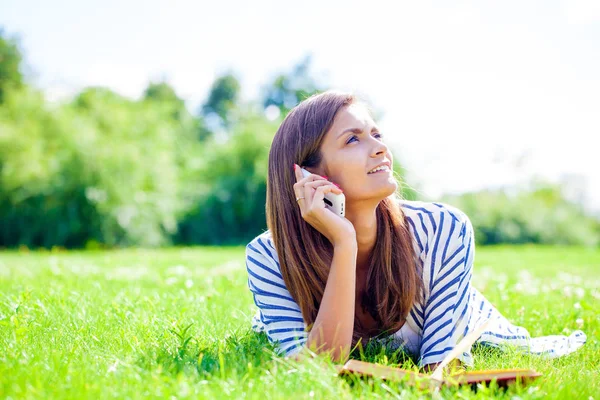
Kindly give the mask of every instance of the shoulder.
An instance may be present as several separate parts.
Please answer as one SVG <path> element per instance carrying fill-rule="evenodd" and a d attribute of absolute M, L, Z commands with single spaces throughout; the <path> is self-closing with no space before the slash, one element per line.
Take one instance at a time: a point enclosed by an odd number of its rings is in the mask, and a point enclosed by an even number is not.
<path fill-rule="evenodd" d="M 439 220 L 443 218 L 452 218 L 461 222 L 465 222 L 468 220 L 468 216 L 463 211 L 456 207 L 442 202 L 430 202 L 406 200 L 400 200 L 399 204 L 402 210 L 407 217 L 413 219 L 427 218 L 428 219 Z"/>
<path fill-rule="evenodd" d="M 257 236 L 246 245 L 246 262 L 248 270 L 253 270 L 260 274 L 268 273 L 274 275 L 274 277 L 281 279 L 281 275 L 277 253 L 275 249 L 271 232 L 268 230 Z"/>
<path fill-rule="evenodd" d="M 422 225 L 427 225 L 436 228 L 443 220 L 452 220 L 462 224 L 470 222 L 469 217 L 463 211 L 456 207 L 442 202 L 431 202 L 404 200 L 400 200 L 399 204 L 405 216 L 412 222 L 417 222 Z"/>
<path fill-rule="evenodd" d="M 466 232 L 472 230 L 472 226 L 469 218 L 466 213 L 454 206 L 440 202 L 431 202 L 404 200 L 400 200 L 399 204 L 408 221 L 410 229 L 424 251 L 429 246 L 425 245 L 433 240 L 440 240 L 443 236 L 464 237 Z"/>
<path fill-rule="evenodd" d="M 272 255 L 276 258 L 275 248 L 270 230 L 267 230 L 258 235 L 253 239 L 246 245 L 246 251 L 250 250 L 262 252 Z"/>

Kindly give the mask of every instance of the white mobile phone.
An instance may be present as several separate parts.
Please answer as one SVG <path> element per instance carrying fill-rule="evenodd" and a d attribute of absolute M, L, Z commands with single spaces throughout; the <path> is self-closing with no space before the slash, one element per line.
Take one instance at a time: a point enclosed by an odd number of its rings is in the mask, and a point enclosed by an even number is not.
<path fill-rule="evenodd" d="M 339 194 L 331 193 L 326 193 L 324 197 L 325 207 L 329 209 L 336 214 L 342 217 L 346 216 L 345 215 L 345 197 L 343 193 Z M 301 168 L 302 173 L 304 177 L 308 177 L 311 173 L 303 168 Z"/>

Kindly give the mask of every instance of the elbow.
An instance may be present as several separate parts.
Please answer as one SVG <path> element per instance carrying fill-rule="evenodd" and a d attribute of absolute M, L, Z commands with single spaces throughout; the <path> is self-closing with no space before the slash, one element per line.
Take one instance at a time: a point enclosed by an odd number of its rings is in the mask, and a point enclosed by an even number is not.
<path fill-rule="evenodd" d="M 347 360 L 348 362 L 350 352 L 349 349 L 349 345 L 348 348 L 342 349 L 338 350 L 340 351 L 335 352 L 332 354 L 332 358 L 333 362 L 345 364 Z"/>
<path fill-rule="evenodd" d="M 321 342 L 319 345 L 312 343 L 307 346 L 311 353 L 317 355 L 323 355 L 327 357 L 335 363 L 345 363 L 349 359 L 350 351 L 350 344 L 334 344 L 326 342 Z"/>

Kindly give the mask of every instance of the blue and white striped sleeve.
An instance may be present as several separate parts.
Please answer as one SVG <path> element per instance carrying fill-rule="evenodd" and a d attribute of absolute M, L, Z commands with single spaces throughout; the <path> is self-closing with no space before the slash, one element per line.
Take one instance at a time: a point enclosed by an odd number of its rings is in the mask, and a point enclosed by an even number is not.
<path fill-rule="evenodd" d="M 248 286 L 253 295 L 254 301 L 259 310 L 257 314 L 260 323 L 271 343 L 278 343 L 278 349 L 281 355 L 290 356 L 299 352 L 307 341 L 308 333 L 305 329 L 305 324 L 298 304 L 294 301 L 286 287 L 280 271 L 279 263 L 274 256 L 276 252 L 269 241 L 260 237 L 255 239 L 246 246 L 246 263 L 248 275 Z"/>
<path fill-rule="evenodd" d="M 471 315 L 472 311 L 471 298 L 471 280 L 475 249 L 473 228 L 470 220 L 463 212 L 453 207 L 437 205 L 441 207 L 439 213 L 432 213 L 428 215 L 430 233 L 428 237 L 429 247 L 423 267 L 424 299 L 423 326 L 419 365 L 423 366 L 441 362 L 444 358 L 466 334 L 472 330 Z M 470 349 L 458 358 L 467 365 L 473 365 Z"/>

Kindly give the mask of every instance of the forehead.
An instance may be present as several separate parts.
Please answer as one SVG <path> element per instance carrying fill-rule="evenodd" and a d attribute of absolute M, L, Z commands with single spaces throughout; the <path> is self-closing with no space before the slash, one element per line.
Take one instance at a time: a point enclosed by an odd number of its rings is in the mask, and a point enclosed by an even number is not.
<path fill-rule="evenodd" d="M 367 108 L 361 104 L 352 104 L 341 109 L 334 120 L 331 130 L 334 134 L 339 133 L 345 129 L 350 128 L 357 128 L 366 129 L 375 124 Z"/>

